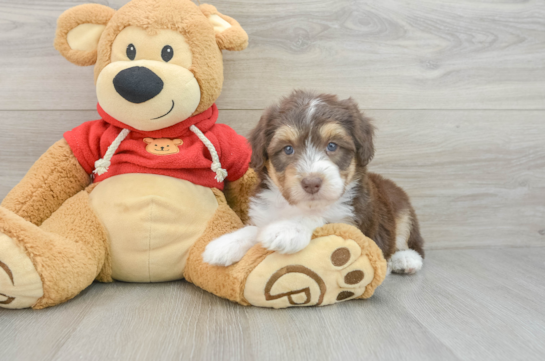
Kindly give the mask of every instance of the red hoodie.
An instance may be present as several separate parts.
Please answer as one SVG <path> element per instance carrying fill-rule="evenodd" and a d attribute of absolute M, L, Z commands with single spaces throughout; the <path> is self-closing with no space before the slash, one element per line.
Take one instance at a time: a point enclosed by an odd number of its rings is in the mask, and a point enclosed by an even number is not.
<path fill-rule="evenodd" d="M 64 133 L 64 137 L 81 165 L 89 175 L 94 171 L 96 161 L 104 157 L 107 150 L 124 128 L 131 131 L 120 144 L 112 158 L 107 172 L 101 175 L 96 175 L 94 182 L 98 182 L 116 175 L 131 173 L 143 173 L 164 175 L 186 180 L 205 187 L 223 189 L 225 183 L 216 181 L 216 173 L 211 170 L 212 158 L 209 150 L 193 131 L 188 128 L 194 124 L 214 146 L 219 157 L 221 168 L 227 170 L 227 180 L 233 181 L 242 177 L 248 169 L 251 155 L 251 150 L 246 139 L 225 124 L 215 124 L 218 117 L 218 111 L 215 104 L 204 112 L 165 129 L 147 132 L 137 130 L 111 117 L 97 104 L 97 108 L 102 119 L 86 122 L 70 131 Z M 178 152 L 161 155 L 154 151 L 152 143 L 173 147 L 179 147 Z M 163 144 L 143 138 L 162 139 Z M 171 142 L 165 139 L 182 141 Z"/>

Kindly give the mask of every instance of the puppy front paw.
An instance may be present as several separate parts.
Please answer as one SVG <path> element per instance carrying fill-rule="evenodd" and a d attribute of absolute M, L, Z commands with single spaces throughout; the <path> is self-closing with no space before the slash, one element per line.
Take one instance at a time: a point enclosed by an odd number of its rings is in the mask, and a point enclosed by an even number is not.
<path fill-rule="evenodd" d="M 310 242 L 312 235 L 312 231 L 307 227 L 291 222 L 278 222 L 267 226 L 261 232 L 258 237 L 258 241 L 267 249 L 275 251 L 279 253 L 286 254 L 295 253 L 305 248 Z"/>
<path fill-rule="evenodd" d="M 252 226 L 248 226 L 231 233 L 222 236 L 209 243 L 206 247 L 203 253 L 203 261 L 208 264 L 220 266 L 229 266 L 239 261 L 245 254 L 256 242 L 257 228 Z"/>
<path fill-rule="evenodd" d="M 390 259 L 388 263 L 388 267 L 393 273 L 402 274 L 414 274 L 422 268 L 423 264 L 423 260 L 421 256 L 415 251 L 411 249 L 408 249 L 395 252 Z"/>

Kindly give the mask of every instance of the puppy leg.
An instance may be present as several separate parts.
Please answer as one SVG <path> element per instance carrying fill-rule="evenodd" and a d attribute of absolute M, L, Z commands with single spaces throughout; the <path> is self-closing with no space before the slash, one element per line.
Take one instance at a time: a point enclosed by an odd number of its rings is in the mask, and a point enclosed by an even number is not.
<path fill-rule="evenodd" d="M 422 268 L 423 264 L 423 260 L 421 256 L 415 251 L 411 249 L 405 249 L 407 250 L 396 251 L 392 256 L 388 262 L 389 269 L 394 273 L 403 274 L 414 274 Z"/>
<path fill-rule="evenodd" d="M 413 274 L 422 268 L 423 262 L 423 254 L 422 245 L 423 241 L 420 235 L 418 224 L 413 209 L 408 209 L 400 212 L 396 218 L 396 245 L 397 251 L 393 254 L 388 262 L 388 268 L 392 273 L 407 274 Z"/>
<path fill-rule="evenodd" d="M 314 229 L 322 225 L 306 221 L 285 220 L 283 221 L 275 222 L 268 225 L 262 229 L 258 236 L 258 240 L 264 248 L 275 251 L 282 254 L 288 254 L 295 253 L 305 248 L 310 242 Z"/>
<path fill-rule="evenodd" d="M 258 228 L 254 226 L 247 226 L 233 232 L 222 236 L 211 242 L 207 245 L 203 254 L 203 259 L 207 264 L 222 266 L 228 266 L 239 261 L 253 245 L 257 243 Z"/>

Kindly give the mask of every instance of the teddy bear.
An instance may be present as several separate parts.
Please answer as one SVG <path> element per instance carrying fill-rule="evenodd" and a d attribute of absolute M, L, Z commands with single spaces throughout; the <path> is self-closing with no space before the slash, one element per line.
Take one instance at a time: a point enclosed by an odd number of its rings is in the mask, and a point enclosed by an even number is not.
<path fill-rule="evenodd" d="M 325 305 L 352 299 L 370 297 L 386 276 L 386 263 L 377 245 L 354 227 L 342 224 L 330 224 L 315 230 L 310 246 L 295 254 L 279 254 L 256 245 L 237 263 L 228 267 L 211 266 L 203 262 L 202 254 L 207 244 L 222 235 L 240 228 L 248 219 L 249 198 L 258 180 L 249 165 L 252 152 L 245 139 L 225 124 L 217 124 L 218 112 L 215 102 L 220 94 L 223 81 L 222 50 L 239 51 L 248 45 L 248 36 L 237 21 L 220 13 L 214 6 L 203 4 L 199 6 L 188 0 L 132 0 L 118 10 L 97 4 L 79 5 L 68 10 L 58 18 L 55 47 L 68 61 L 81 66 L 93 66 L 100 119 L 86 122 L 66 133 L 39 158 L 19 184 L 5 197 L 0 207 L 0 307 L 42 309 L 70 300 L 95 281 L 160 282 L 184 279 L 213 294 L 241 304 L 276 308 Z M 353 281 L 354 270 L 362 276 Z"/>

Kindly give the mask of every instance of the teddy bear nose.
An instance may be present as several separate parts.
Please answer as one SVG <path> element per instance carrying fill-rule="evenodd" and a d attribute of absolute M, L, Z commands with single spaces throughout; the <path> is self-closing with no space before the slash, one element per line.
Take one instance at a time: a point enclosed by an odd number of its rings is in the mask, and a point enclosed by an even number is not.
<path fill-rule="evenodd" d="M 114 77 L 113 82 L 115 89 L 123 98 L 132 103 L 139 104 L 151 99 L 158 95 L 162 91 L 164 83 L 159 76 L 149 69 L 145 67 L 135 66 L 121 71 Z"/>

